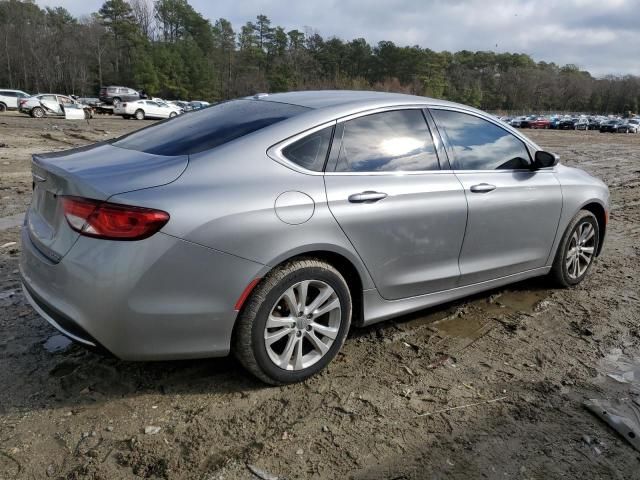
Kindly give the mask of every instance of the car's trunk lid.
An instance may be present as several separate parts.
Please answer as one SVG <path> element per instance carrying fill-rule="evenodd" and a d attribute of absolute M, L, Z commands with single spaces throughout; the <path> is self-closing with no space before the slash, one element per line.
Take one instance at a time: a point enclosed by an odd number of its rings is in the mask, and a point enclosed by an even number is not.
<path fill-rule="evenodd" d="M 115 147 L 109 144 L 104 143 L 62 152 L 33 155 L 32 170 L 34 188 L 32 201 L 27 218 L 27 226 L 31 240 L 42 253 L 54 262 L 60 261 L 78 238 L 79 234 L 68 226 L 64 215 L 60 196 L 70 195 L 99 200 L 106 200 L 113 195 L 167 184 L 177 179 L 187 167 L 188 156 L 168 157 Z"/>

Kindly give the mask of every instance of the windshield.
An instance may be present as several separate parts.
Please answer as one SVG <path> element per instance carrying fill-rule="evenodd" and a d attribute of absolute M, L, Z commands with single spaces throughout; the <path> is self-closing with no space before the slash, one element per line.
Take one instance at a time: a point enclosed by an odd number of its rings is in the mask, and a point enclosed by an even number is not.
<path fill-rule="evenodd" d="M 274 102 L 242 99 L 225 102 L 158 123 L 127 135 L 116 140 L 113 145 L 117 147 L 141 151 L 152 154 L 170 156 L 192 154 L 211 149 L 273 124 L 287 119 L 309 110 L 307 107 Z"/>

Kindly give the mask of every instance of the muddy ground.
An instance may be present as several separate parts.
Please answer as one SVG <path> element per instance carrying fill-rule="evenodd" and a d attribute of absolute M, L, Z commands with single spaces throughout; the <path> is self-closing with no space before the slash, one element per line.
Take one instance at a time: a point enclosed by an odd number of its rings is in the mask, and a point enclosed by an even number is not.
<path fill-rule="evenodd" d="M 29 155 L 105 139 L 139 127 L 146 123 L 108 118 L 80 121 L 37 120 L 13 114 L 0 115 L 0 310 L 0 479 L 124 479 L 137 478 L 200 479 L 312 478 L 397 479 L 448 478 L 532 479 L 575 478 L 627 479 L 640 477 L 640 456 L 626 441 L 582 406 L 585 398 L 628 398 L 632 385 L 618 382 L 605 375 L 616 368 L 609 360 L 621 357 L 633 364 L 640 355 L 640 135 L 545 131 L 527 131 L 542 146 L 561 155 L 563 162 L 586 169 L 602 178 L 612 190 L 612 210 L 606 248 L 584 283 L 569 290 L 551 289 L 544 278 L 518 284 L 351 333 L 340 355 L 324 373 L 302 384 L 278 388 L 267 387 L 247 375 L 233 358 L 159 363 L 125 363 L 69 345 L 28 306 L 19 291 L 18 260 L 20 217 L 30 201 Z M 145 433 L 146 427 L 160 427 L 156 434 Z"/>

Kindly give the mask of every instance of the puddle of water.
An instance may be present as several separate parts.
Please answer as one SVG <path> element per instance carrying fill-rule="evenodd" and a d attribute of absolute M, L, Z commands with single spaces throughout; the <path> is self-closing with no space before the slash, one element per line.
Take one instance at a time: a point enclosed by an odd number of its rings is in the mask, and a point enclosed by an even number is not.
<path fill-rule="evenodd" d="M 47 340 L 42 346 L 50 353 L 57 353 L 68 350 L 70 347 L 73 341 L 66 337 L 67 336 L 57 334 L 50 337 Z"/>
<path fill-rule="evenodd" d="M 454 317 L 449 319 L 445 319 L 434 323 L 433 326 L 440 332 L 448 336 L 462 338 L 475 338 L 480 329 L 489 322 L 489 320 L 475 317 Z"/>
<path fill-rule="evenodd" d="M 441 311 L 437 311 L 406 322 L 411 326 L 431 325 L 446 336 L 469 339 L 477 338 L 478 334 L 493 317 L 506 315 L 519 312 L 532 312 L 536 310 L 536 306 L 548 296 L 548 292 L 543 290 L 539 291 L 521 290 L 523 291 L 506 291 L 495 293 L 489 296 L 471 301 L 462 308 L 469 311 L 461 315 L 457 314 L 461 311 L 461 306 L 453 306 Z"/>

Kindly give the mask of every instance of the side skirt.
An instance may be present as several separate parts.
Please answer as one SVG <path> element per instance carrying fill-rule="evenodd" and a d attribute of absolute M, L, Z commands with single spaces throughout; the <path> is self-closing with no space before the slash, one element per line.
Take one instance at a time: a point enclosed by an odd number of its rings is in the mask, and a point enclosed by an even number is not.
<path fill-rule="evenodd" d="M 396 300 L 386 300 L 381 297 L 376 289 L 371 289 L 363 291 L 364 321 L 362 326 L 367 326 L 397 316 L 410 313 L 488 290 L 534 277 L 547 274 L 552 267 L 549 266 L 530 270 L 492 280 L 423 295 Z"/>

